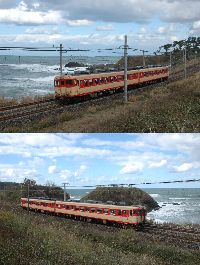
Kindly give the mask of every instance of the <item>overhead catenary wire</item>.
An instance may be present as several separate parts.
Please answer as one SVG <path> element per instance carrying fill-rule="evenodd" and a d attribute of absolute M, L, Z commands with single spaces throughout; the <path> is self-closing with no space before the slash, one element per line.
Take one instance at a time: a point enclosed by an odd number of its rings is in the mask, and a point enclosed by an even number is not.
<path fill-rule="evenodd" d="M 172 184 L 185 183 L 189 183 L 200 182 L 200 179 L 189 179 L 187 180 L 178 180 L 168 181 L 152 182 L 144 182 L 138 183 L 122 184 L 107 184 L 91 185 L 73 185 L 68 185 L 68 188 L 87 188 L 104 187 L 109 187 L 124 186 L 133 187 L 131 186 L 147 185 L 164 184 Z"/>

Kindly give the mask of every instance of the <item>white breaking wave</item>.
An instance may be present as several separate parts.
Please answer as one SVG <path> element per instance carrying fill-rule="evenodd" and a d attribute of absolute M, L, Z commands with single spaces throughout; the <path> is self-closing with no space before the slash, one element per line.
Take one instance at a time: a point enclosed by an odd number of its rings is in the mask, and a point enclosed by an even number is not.
<path fill-rule="evenodd" d="M 150 194 L 151 197 L 156 198 L 161 196 L 158 194 Z"/>
<path fill-rule="evenodd" d="M 42 73 L 40 72 L 46 73 L 44 72 L 49 73 L 55 73 L 53 74 L 59 73 L 59 65 L 54 65 L 52 66 L 40 64 L 9 64 L 8 66 L 14 69 L 25 70 L 29 71 L 27 72 L 38 73 Z"/>

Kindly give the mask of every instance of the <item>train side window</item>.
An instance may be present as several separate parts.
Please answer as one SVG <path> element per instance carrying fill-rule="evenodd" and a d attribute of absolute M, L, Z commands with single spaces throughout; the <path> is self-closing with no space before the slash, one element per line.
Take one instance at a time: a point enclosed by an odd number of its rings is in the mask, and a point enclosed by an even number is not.
<path fill-rule="evenodd" d="M 74 86 L 79 86 L 79 81 L 78 80 L 74 80 Z"/>
<path fill-rule="evenodd" d="M 93 214 L 94 212 L 95 214 L 96 210 L 95 208 L 91 208 L 90 210 Z"/>
<path fill-rule="evenodd" d="M 119 211 L 117 212 L 120 217 L 122 212 L 121 210 L 117 210 Z"/>
<path fill-rule="evenodd" d="M 124 80 L 124 76 L 118 76 L 118 80 L 119 82 Z"/>
<path fill-rule="evenodd" d="M 130 210 L 130 216 L 132 216 L 132 210 Z"/>
<path fill-rule="evenodd" d="M 103 213 L 106 214 L 108 214 L 109 210 L 108 209 L 104 209 Z"/>
<path fill-rule="evenodd" d="M 113 83 L 115 81 L 115 77 L 110 77 L 110 82 Z"/>
<path fill-rule="evenodd" d="M 89 80 L 89 86 L 92 86 L 93 84 L 93 80 Z"/>
<path fill-rule="evenodd" d="M 110 212 L 111 215 L 115 215 L 115 210 L 113 209 L 111 209 Z"/>
<path fill-rule="evenodd" d="M 83 212 L 85 211 L 85 208 L 84 207 L 80 207 L 80 211 Z"/>
<path fill-rule="evenodd" d="M 103 77 L 102 80 L 103 78 L 103 84 L 106 84 L 107 82 L 107 78 Z"/>
<path fill-rule="evenodd" d="M 96 80 L 97 79 L 93 79 L 92 82 L 92 86 L 96 86 L 97 85 Z"/>
<path fill-rule="evenodd" d="M 73 84 L 72 80 L 66 80 L 66 84 L 67 86 L 71 86 Z M 61 83 L 63 82 L 65 81 L 61 81 Z M 62 85 L 64 85 L 63 83 Z"/>
<path fill-rule="evenodd" d="M 64 86 L 65 84 L 65 82 L 63 81 L 61 81 L 61 86 Z"/>
<path fill-rule="evenodd" d="M 103 210 L 99 208 L 98 210 L 97 208 L 97 213 L 101 213 L 100 214 L 104 211 Z"/>
<path fill-rule="evenodd" d="M 131 80 L 132 79 L 132 75 L 128 75 L 128 80 Z"/>
<path fill-rule="evenodd" d="M 144 73 L 140 73 L 140 78 L 143 78 L 144 77 Z"/>
<path fill-rule="evenodd" d="M 86 207 L 85 210 L 86 212 L 90 212 L 90 208 Z"/>
<path fill-rule="evenodd" d="M 125 210 L 123 210 L 122 213 L 125 217 L 127 215 L 127 211 Z"/>
<path fill-rule="evenodd" d="M 82 80 L 80 82 L 80 87 L 83 88 L 85 87 L 85 82 L 86 81 Z"/>

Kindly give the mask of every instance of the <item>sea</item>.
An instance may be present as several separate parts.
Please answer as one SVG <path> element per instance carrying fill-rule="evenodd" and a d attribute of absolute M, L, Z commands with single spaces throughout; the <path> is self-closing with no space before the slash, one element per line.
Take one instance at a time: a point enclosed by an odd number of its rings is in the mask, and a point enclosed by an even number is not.
<path fill-rule="evenodd" d="M 41 57 L 43 56 L 10 56 L 0 55 L 0 97 L 9 98 L 18 98 L 32 96 L 43 96 L 54 93 L 54 77 L 60 73 L 60 58 L 55 56 Z M 76 57 L 74 56 L 63 56 L 63 70 L 64 74 L 70 73 L 72 69 L 66 68 L 64 67 L 67 63 L 72 62 L 76 62 L 81 63 L 87 66 L 93 65 L 106 64 L 111 64 L 116 63 L 121 58 L 117 56 L 97 56 L 93 57 L 81 56 Z"/>
<path fill-rule="evenodd" d="M 161 209 L 148 213 L 147 218 L 153 220 L 158 223 L 165 223 L 186 224 L 200 224 L 200 189 L 191 189 L 187 188 L 183 189 L 169 189 L 165 188 L 159 189 L 158 188 L 154 189 L 142 189 L 154 198 L 158 203 Z M 91 192 L 91 189 L 68 189 L 67 191 L 70 195 L 72 199 L 79 199 Z"/>

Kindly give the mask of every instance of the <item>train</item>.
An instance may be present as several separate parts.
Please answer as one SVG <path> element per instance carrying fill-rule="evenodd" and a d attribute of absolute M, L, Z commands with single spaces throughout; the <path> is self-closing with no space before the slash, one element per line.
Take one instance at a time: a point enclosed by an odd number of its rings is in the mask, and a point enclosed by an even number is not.
<path fill-rule="evenodd" d="M 124 71 L 113 71 L 111 72 L 98 73 L 90 74 L 84 74 L 70 75 L 56 76 L 54 80 L 55 94 L 55 98 L 59 100 L 63 100 L 79 98 L 97 97 L 103 94 L 112 94 L 118 92 L 124 91 Z M 129 70 L 127 74 L 128 79 L 127 83 L 128 85 L 128 89 L 134 88 L 148 84 L 158 82 L 166 81 L 169 77 L 169 66 L 152 66 L 147 68 Z"/>
<path fill-rule="evenodd" d="M 145 224 L 147 212 L 145 206 L 128 206 L 116 205 L 97 203 L 86 202 L 86 203 L 81 202 L 69 201 L 66 202 L 49 199 L 27 198 L 21 198 L 21 207 L 24 209 L 28 209 L 32 211 L 49 214 L 61 216 L 72 219 L 90 222 L 94 221 L 98 223 L 101 223 L 105 225 L 113 224 L 124 225 L 129 225 L 137 227 Z"/>

